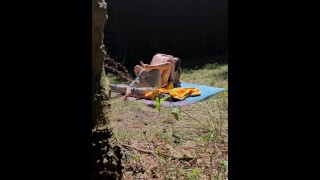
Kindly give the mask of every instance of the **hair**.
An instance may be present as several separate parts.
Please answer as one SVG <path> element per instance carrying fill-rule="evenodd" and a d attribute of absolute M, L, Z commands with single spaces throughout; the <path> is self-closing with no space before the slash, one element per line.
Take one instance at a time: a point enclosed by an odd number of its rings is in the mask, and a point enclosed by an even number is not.
<path fill-rule="evenodd" d="M 181 67 L 179 67 L 177 73 L 178 71 L 179 79 L 182 72 Z"/>
<path fill-rule="evenodd" d="M 180 69 L 181 63 L 181 62 L 180 58 L 177 58 L 177 60 L 175 64 L 175 71 L 179 71 L 180 74 L 181 72 L 181 67 Z"/>
<path fill-rule="evenodd" d="M 181 82 L 180 81 L 180 77 L 182 72 L 181 65 L 181 59 L 179 58 L 177 58 L 177 60 L 175 64 L 175 70 L 178 74 L 177 80 L 178 82 L 177 83 Z"/>

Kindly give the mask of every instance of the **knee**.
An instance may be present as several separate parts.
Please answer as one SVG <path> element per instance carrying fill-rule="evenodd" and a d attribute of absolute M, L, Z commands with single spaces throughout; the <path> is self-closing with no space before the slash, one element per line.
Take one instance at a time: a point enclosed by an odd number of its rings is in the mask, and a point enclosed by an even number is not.
<path fill-rule="evenodd" d="M 134 67 L 134 71 L 137 76 L 140 72 L 141 72 L 142 68 L 141 66 L 137 65 Z"/>

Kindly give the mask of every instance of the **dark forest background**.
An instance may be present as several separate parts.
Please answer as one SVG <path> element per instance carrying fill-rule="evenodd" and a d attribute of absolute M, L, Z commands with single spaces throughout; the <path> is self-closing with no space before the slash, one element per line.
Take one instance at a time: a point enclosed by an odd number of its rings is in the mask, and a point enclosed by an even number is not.
<path fill-rule="evenodd" d="M 228 0 L 222 0 L 160 0 L 108 0 L 108 21 L 105 28 L 105 37 L 104 42 L 106 46 L 108 54 L 115 60 L 122 63 L 127 67 L 130 68 L 137 64 L 141 60 L 149 62 L 154 54 L 159 52 L 173 55 L 181 58 L 183 63 L 181 67 L 189 67 L 200 66 L 210 62 L 227 63 L 228 43 Z"/>

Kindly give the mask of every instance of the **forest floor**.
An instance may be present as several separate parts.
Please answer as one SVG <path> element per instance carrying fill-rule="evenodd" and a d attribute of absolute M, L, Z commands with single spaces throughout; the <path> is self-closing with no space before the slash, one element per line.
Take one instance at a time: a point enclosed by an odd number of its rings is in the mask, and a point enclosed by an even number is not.
<path fill-rule="evenodd" d="M 220 65 L 210 63 L 200 68 L 184 69 L 180 79 L 182 82 L 201 84 L 216 87 L 224 87 L 225 91 L 197 103 L 186 106 L 179 107 L 180 112 L 177 120 L 172 112 L 173 108 L 161 107 L 159 112 L 157 108 L 149 107 L 140 102 L 134 101 L 123 101 L 123 97 L 113 93 L 111 95 L 111 118 L 114 122 L 116 136 L 123 146 L 126 161 L 126 165 L 124 175 L 124 179 L 222 179 L 228 179 L 228 64 Z M 108 73 L 109 83 L 123 83 L 114 75 Z"/>

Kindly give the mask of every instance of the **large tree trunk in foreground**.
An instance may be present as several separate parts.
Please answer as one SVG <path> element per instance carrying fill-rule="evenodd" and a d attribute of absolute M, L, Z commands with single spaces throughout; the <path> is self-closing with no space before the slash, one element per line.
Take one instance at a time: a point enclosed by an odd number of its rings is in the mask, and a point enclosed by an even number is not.
<path fill-rule="evenodd" d="M 121 177 L 123 167 L 121 163 L 122 161 L 122 153 L 121 148 L 113 134 L 113 124 L 109 117 L 110 105 L 108 102 L 109 98 L 108 94 L 109 88 L 109 82 L 105 75 L 104 64 L 104 60 L 106 57 L 106 53 L 103 49 L 103 36 L 105 23 L 107 19 L 107 4 L 102 0 L 92 0 L 92 180 L 115 179 L 120 179 Z"/>

